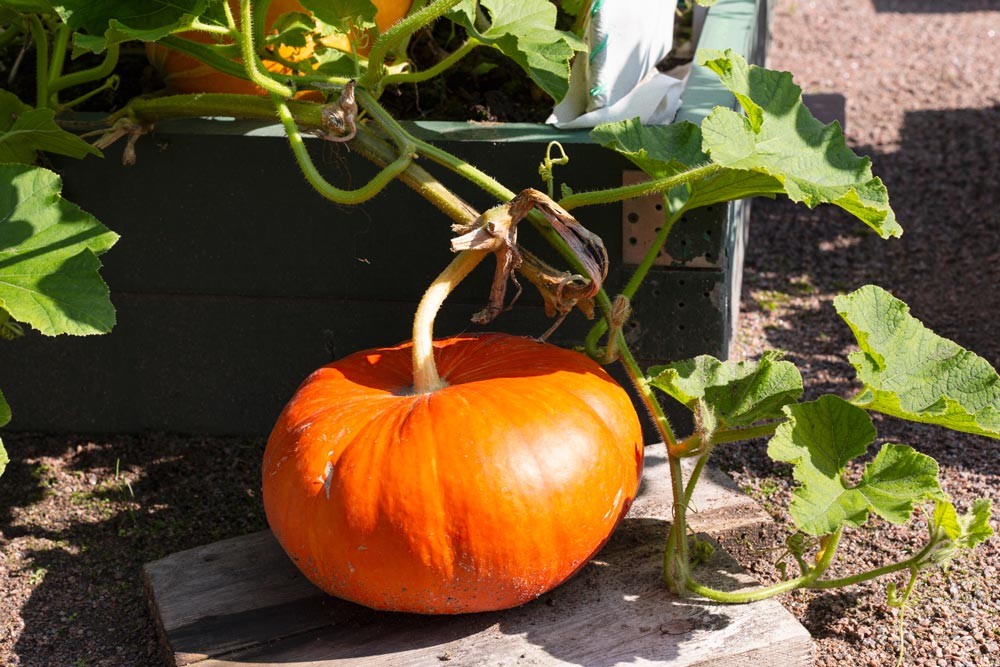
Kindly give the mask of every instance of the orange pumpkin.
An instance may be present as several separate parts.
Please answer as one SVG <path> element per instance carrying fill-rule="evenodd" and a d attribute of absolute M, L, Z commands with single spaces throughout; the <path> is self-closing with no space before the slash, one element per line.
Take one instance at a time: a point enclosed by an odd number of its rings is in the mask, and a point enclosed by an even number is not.
<path fill-rule="evenodd" d="M 640 480 L 643 456 L 640 423 L 627 395 L 598 364 L 580 354 L 530 339 L 498 334 L 455 337 L 434 342 L 434 353 L 446 387 L 424 394 L 412 394 L 411 344 L 359 352 L 317 370 L 303 383 L 280 416 L 268 440 L 263 467 L 263 500 L 270 527 L 288 554 L 310 580 L 328 593 L 377 609 L 425 613 L 460 613 L 504 609 L 530 601 L 567 579 L 602 546 L 635 497 Z"/>
<path fill-rule="evenodd" d="M 187 55 L 154 43 L 147 43 L 146 48 L 147 57 L 160 74 L 167 87 L 178 93 L 226 93 L 266 95 L 264 90 L 247 80 L 225 74 Z M 408 13 L 412 0 L 373 0 L 377 8 L 376 23 L 380 32 L 384 32 Z M 272 0 L 268 8 L 266 20 L 268 28 L 283 14 L 291 12 L 309 13 L 295 0 Z M 279 55 L 287 61 L 296 62 L 310 57 L 314 51 L 310 45 L 299 48 L 279 46 Z M 349 39 L 341 34 L 322 39 L 325 45 L 343 50 L 351 50 Z M 214 43 L 217 38 L 209 33 L 190 31 L 179 36 L 200 43 Z M 263 59 L 264 67 L 269 71 L 281 74 L 291 73 L 290 69 L 277 62 Z M 239 8 L 238 0 L 229 0 L 229 4 L 238 20 Z M 314 91 L 299 94 L 322 101 L 323 96 Z M 367 55 L 368 44 L 356 48 L 360 54 Z"/>

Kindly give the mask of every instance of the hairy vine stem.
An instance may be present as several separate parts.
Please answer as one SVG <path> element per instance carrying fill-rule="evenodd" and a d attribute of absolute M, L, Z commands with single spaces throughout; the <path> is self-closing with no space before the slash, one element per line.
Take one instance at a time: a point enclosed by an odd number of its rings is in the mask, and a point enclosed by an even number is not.
<path fill-rule="evenodd" d="M 31 14 L 28 19 L 31 36 L 35 44 L 36 60 L 36 107 L 41 108 L 47 107 L 49 98 L 48 87 L 49 83 L 48 76 L 49 67 L 48 63 L 49 49 L 46 31 L 37 15 Z"/>
<path fill-rule="evenodd" d="M 101 63 L 94 67 L 58 76 L 49 81 L 49 94 L 54 95 L 64 89 L 110 77 L 119 61 L 120 44 L 109 44 L 106 49 L 105 56 Z"/>
<path fill-rule="evenodd" d="M 384 80 L 385 72 L 384 62 L 387 55 L 396 45 L 406 39 L 418 29 L 443 15 L 462 0 L 435 0 L 421 9 L 412 13 L 399 21 L 376 39 L 369 53 L 369 67 L 359 83 L 361 87 L 370 91 L 378 98 L 385 84 Z"/>
<path fill-rule="evenodd" d="M 240 20 L 239 31 L 236 36 L 241 49 L 244 66 L 249 77 L 252 82 L 270 93 L 285 98 L 292 97 L 294 90 L 277 82 L 270 77 L 264 74 L 264 67 L 255 46 L 254 33 L 254 16 L 251 0 L 240 0 Z M 232 22 L 232 18 L 228 3 L 224 3 L 231 29 L 235 27 Z"/>

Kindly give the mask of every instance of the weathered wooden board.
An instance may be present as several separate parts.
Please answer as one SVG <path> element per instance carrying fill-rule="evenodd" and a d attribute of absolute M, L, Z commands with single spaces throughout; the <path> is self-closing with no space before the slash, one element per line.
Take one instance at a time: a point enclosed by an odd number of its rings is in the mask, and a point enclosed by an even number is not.
<path fill-rule="evenodd" d="M 795 666 L 811 664 L 811 641 L 805 629 L 775 600 L 729 607 L 668 594 L 659 576 L 670 508 L 669 475 L 664 455 L 648 452 L 641 495 L 607 546 L 568 583 L 520 608 L 501 612 L 442 617 L 377 612 L 325 595 L 303 578 L 267 530 L 175 554 L 145 566 L 146 583 L 171 664 L 204 667 L 282 665 L 289 667 L 465 665 L 573 665 L 603 667 L 632 664 L 686 666 Z M 708 473 L 694 499 L 693 528 L 716 534 L 768 522 L 767 515 L 719 473 Z M 698 570 L 699 579 L 731 591 L 754 583 L 728 556 L 718 550 L 712 562 Z"/>

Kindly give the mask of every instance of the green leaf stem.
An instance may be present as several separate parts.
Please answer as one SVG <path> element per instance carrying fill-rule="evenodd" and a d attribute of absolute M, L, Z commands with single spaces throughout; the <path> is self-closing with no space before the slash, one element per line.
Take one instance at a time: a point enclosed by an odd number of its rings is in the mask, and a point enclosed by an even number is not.
<path fill-rule="evenodd" d="M 58 175 L 46 169 L 24 165 L 0 164 L 0 306 L 18 320 L 27 323 L 45 335 L 67 334 L 84 335 L 108 332 L 115 323 L 115 313 L 109 298 L 108 288 L 98 273 L 101 264 L 97 257 L 115 243 L 118 237 L 89 214 L 60 196 L 62 182 Z"/>
<path fill-rule="evenodd" d="M 793 464 L 793 476 L 801 485 L 794 491 L 790 511 L 795 524 L 802 532 L 812 535 L 824 535 L 832 533 L 843 524 L 862 526 L 872 511 L 892 523 L 903 523 L 911 516 L 915 504 L 923 500 L 945 498 L 938 481 L 938 464 L 931 458 L 905 445 L 889 444 L 883 446 L 874 460 L 868 464 L 858 484 L 850 487 L 844 480 L 847 463 L 865 453 L 875 437 L 876 431 L 867 412 L 836 396 L 826 395 L 816 401 L 787 406 L 783 409 L 789 420 L 779 426 L 769 445 L 768 453 L 773 459 Z"/>
<path fill-rule="evenodd" d="M 861 349 L 849 356 L 865 389 L 853 402 L 865 408 L 913 421 L 935 424 L 959 431 L 1000 438 L 1000 376 L 986 360 L 928 329 L 909 313 L 909 307 L 880 287 L 868 285 L 848 295 L 838 296 L 834 302 L 838 312 L 851 328 Z"/>

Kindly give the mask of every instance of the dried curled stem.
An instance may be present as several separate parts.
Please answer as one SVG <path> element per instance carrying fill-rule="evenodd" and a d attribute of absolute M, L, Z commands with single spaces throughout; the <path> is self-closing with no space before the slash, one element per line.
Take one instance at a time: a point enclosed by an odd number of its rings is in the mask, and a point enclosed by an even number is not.
<path fill-rule="evenodd" d="M 479 324 L 489 323 L 505 310 L 510 308 L 521 294 L 521 288 L 513 274 L 521 264 L 521 252 L 517 245 L 517 225 L 521 218 L 515 218 L 511 213 L 511 206 L 510 204 L 491 208 L 469 225 L 454 225 L 453 230 L 462 234 L 451 241 L 452 252 L 467 250 L 487 250 L 493 252 L 496 258 L 496 268 L 487 306 L 472 317 L 472 321 Z M 517 293 L 509 304 L 505 306 L 507 282 L 509 278 L 517 288 Z"/>
<path fill-rule="evenodd" d="M 99 135 L 98 139 L 91 144 L 100 150 L 104 150 L 122 137 L 126 137 L 126 144 L 122 154 L 122 164 L 128 166 L 134 165 L 136 161 L 135 145 L 140 137 L 151 132 L 153 128 L 152 124 L 138 122 L 128 117 L 122 117 L 115 121 L 110 129 L 99 130 L 81 135 L 82 138 Z"/>
<path fill-rule="evenodd" d="M 473 321 L 482 324 L 488 323 L 513 304 L 522 292 L 514 273 L 518 271 L 538 288 L 544 300 L 547 316 L 558 316 L 558 321 L 540 338 L 545 339 L 553 333 L 573 307 L 579 307 L 591 319 L 594 313 L 593 298 L 600 289 L 608 270 L 608 255 L 601 239 L 586 229 L 571 215 L 545 194 L 533 189 L 525 189 L 507 204 L 489 210 L 472 223 L 452 228 L 461 235 L 452 241 L 452 251 L 475 249 L 493 251 L 498 259 L 488 305 L 473 317 Z M 558 271 L 517 245 L 517 224 L 533 210 L 540 212 L 575 253 L 587 271 L 587 276 Z M 515 284 L 517 292 L 509 304 L 505 305 L 508 280 Z"/>
<path fill-rule="evenodd" d="M 324 105 L 321 110 L 321 115 L 323 130 L 316 132 L 320 137 L 326 140 L 336 142 L 348 142 L 356 136 L 357 129 L 356 124 L 359 111 L 355 95 L 355 81 L 351 80 L 345 85 L 337 102 L 332 104 Z"/>

